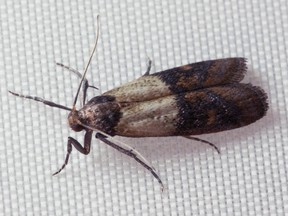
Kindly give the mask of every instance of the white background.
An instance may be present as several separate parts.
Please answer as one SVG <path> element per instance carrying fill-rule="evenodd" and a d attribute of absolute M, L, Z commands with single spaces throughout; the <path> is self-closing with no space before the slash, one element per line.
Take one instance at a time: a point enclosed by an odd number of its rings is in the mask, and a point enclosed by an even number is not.
<path fill-rule="evenodd" d="M 0 123 L 0 215 L 167 215 L 284 215 L 288 210 L 287 174 L 288 146 L 288 100 L 288 4 L 286 0 L 256 0 L 152 1 L 137 0 L 61 1 L 0 1 L 0 86 L 1 90 Z M 152 72 L 198 61 L 225 57 L 242 56 L 248 59 L 249 70 L 244 81 L 261 86 L 268 94 L 270 106 L 266 117 L 250 126 L 226 132 L 200 136 L 220 147 L 221 155 L 206 145 L 182 138 L 146 138 L 140 139 L 120 138 L 142 153 L 158 171 L 166 187 L 162 194 L 160 187 L 150 173 L 130 159 L 93 138 L 91 154 L 83 156 L 74 149 L 69 164 L 61 174 L 53 178 L 51 174 L 62 165 L 66 152 L 67 137 L 72 136 L 83 142 L 83 133 L 73 133 L 67 125 L 67 112 L 10 95 L 7 90 L 42 97 L 71 107 L 79 80 L 72 74 L 56 66 L 54 62 L 60 62 L 83 71 L 95 39 L 96 15 L 100 14 L 101 31 L 99 45 L 88 74 L 91 84 L 99 87 L 101 91 L 89 90 L 89 98 L 141 76 L 145 72 L 147 55 L 153 60 Z"/>

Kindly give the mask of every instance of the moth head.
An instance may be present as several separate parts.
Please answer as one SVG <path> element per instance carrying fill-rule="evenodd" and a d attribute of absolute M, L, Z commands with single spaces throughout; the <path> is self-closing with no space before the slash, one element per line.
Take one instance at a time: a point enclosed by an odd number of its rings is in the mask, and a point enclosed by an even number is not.
<path fill-rule="evenodd" d="M 68 117 L 68 121 L 69 125 L 73 131 L 74 130 L 75 132 L 79 132 L 83 130 L 84 128 L 80 123 L 79 125 L 80 120 L 79 119 L 79 112 L 75 109 L 74 109 L 69 113 Z"/>

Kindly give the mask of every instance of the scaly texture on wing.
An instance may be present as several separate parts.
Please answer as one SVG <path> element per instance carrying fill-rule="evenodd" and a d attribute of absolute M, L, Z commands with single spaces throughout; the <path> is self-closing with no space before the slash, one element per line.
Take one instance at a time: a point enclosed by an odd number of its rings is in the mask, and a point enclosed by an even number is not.
<path fill-rule="evenodd" d="M 226 85 L 211 87 L 164 97 L 150 101 L 126 104 L 119 110 L 123 114 L 115 128 L 116 135 L 132 137 L 148 137 L 167 136 L 196 135 L 217 132 L 241 127 L 250 124 L 263 117 L 268 109 L 267 96 L 261 88 L 253 86 L 249 84 L 234 83 Z"/>
<path fill-rule="evenodd" d="M 227 58 L 225 59 L 221 59 L 205 61 L 186 65 L 170 69 L 150 75 L 146 75 L 128 83 L 104 93 L 103 95 L 107 95 L 114 96 L 118 102 L 135 102 L 146 101 L 170 95 L 182 93 L 194 90 L 213 86 L 240 82 L 243 78 L 247 69 L 245 58 Z"/>

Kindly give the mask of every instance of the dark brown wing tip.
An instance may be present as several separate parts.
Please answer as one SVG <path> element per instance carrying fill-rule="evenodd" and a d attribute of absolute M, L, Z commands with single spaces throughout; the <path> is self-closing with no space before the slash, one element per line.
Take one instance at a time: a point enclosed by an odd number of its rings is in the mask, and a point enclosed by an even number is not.
<path fill-rule="evenodd" d="M 250 83 L 246 85 L 246 88 L 248 88 L 254 92 L 257 96 L 257 98 L 258 98 L 261 105 L 262 105 L 261 108 L 259 107 L 260 116 L 262 116 L 262 117 L 266 115 L 268 109 L 269 109 L 268 97 L 267 93 L 260 87 L 258 86 L 254 86 Z"/>
<path fill-rule="evenodd" d="M 246 88 L 248 88 L 255 92 L 255 93 L 259 99 L 262 105 L 260 109 L 259 108 L 259 112 L 261 112 L 261 116 L 265 116 L 269 108 L 268 97 L 267 93 L 260 87 L 258 86 L 253 86 L 252 84 L 248 84 L 247 83 Z M 232 59 L 235 59 L 235 64 L 237 61 L 238 67 L 237 65 L 238 70 L 235 73 L 231 81 L 234 82 L 240 82 L 244 77 L 246 73 L 248 68 L 247 65 L 247 58 L 241 57 L 237 57 Z"/>
<path fill-rule="evenodd" d="M 239 82 L 243 79 L 246 73 L 248 68 L 247 65 L 247 59 L 243 57 L 234 57 L 236 58 L 231 58 L 233 61 L 233 66 L 231 67 L 235 67 L 235 71 L 233 75 L 230 79 L 230 83 Z"/>

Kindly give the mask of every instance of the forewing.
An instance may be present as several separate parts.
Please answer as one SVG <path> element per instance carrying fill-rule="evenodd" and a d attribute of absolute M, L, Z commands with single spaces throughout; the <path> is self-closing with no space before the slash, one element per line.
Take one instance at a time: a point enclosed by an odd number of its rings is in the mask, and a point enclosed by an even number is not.
<path fill-rule="evenodd" d="M 199 62 L 177 67 L 150 75 L 146 75 L 105 93 L 102 95 L 110 95 L 115 97 L 118 102 L 135 102 L 146 101 L 170 95 L 177 94 L 208 87 L 232 83 L 236 83 L 242 80 L 247 69 L 245 58 L 227 58 L 225 59 L 221 59 Z"/>
<path fill-rule="evenodd" d="M 159 99 L 144 102 L 125 104 L 121 109 L 122 116 L 119 121 L 116 127 L 116 134 L 121 136 L 140 137 L 172 136 L 195 135 L 217 132 L 241 127 L 252 123 L 264 116 L 268 108 L 267 97 L 263 90 L 250 84 L 233 83 L 221 86 L 212 87 L 164 97 Z"/>

